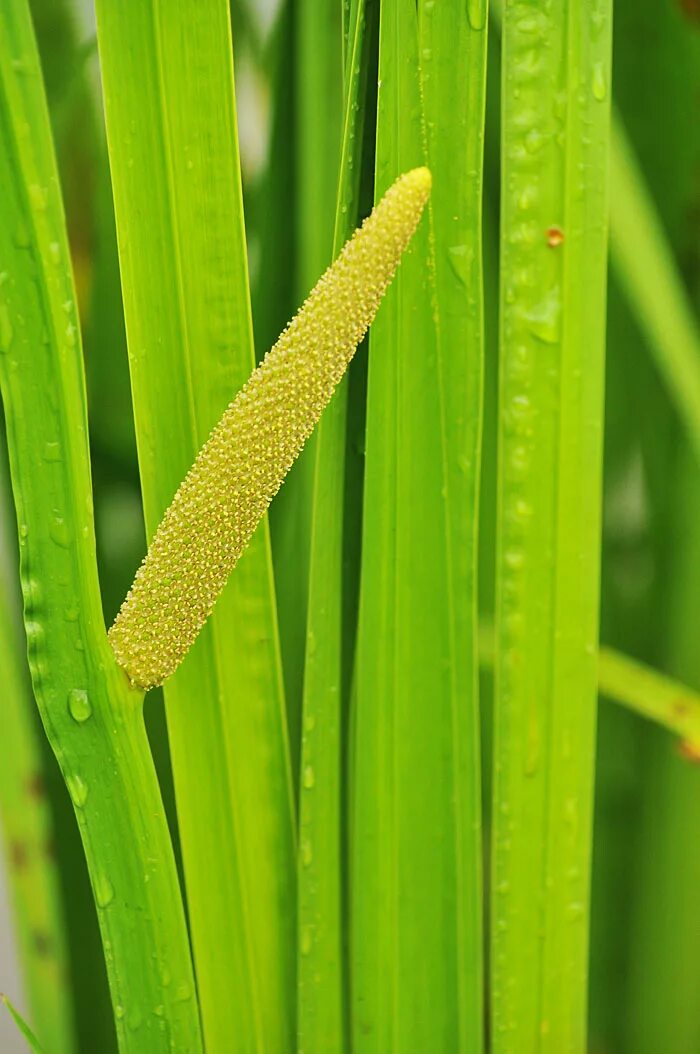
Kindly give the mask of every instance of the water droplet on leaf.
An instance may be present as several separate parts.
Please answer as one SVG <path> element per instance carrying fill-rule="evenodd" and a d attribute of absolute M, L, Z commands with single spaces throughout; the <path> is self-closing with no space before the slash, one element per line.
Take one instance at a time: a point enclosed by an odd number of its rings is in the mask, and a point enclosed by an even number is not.
<path fill-rule="evenodd" d="M 92 708 L 87 691 L 80 689 L 72 689 L 68 694 L 68 706 L 70 714 L 76 722 L 83 723 L 89 719 L 92 714 Z"/>
<path fill-rule="evenodd" d="M 82 808 L 87 801 L 89 790 L 88 786 L 79 774 L 73 774 L 66 777 L 66 783 L 72 802 L 76 808 Z"/>

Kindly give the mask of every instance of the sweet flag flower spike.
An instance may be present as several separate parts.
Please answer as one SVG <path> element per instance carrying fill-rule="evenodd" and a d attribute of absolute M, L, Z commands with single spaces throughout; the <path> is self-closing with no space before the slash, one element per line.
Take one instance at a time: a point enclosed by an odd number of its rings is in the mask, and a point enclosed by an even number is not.
<path fill-rule="evenodd" d="M 224 413 L 198 455 L 165 514 L 108 637 L 115 655 L 133 684 L 146 689 L 162 683 L 177 668 L 193 644 L 259 522 L 320 417 L 374 317 L 420 219 L 431 190 L 431 174 L 425 167 L 406 173 L 395 182 L 316 285 L 306 302 Z"/>

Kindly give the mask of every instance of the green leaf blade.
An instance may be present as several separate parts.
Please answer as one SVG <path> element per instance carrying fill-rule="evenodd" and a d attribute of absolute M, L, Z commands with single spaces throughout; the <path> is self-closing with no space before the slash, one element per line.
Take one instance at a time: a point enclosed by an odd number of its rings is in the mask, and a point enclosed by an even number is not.
<path fill-rule="evenodd" d="M 4 190 L 0 251 L 6 269 L 0 290 L 4 345 L 0 366 L 9 455 L 20 540 L 20 558 L 29 662 L 37 705 L 73 803 L 84 846 L 99 917 L 120 1045 L 123 1052 L 135 1052 L 147 1044 L 154 1053 L 179 1045 L 196 1053 L 200 1048 L 199 1023 L 184 916 L 170 840 L 142 720 L 141 695 L 130 690 L 109 649 L 104 628 L 96 564 L 84 381 L 78 321 L 62 204 L 29 9 L 24 0 L 13 0 L 4 13 L 4 32 L 0 41 L 0 176 Z M 172 991 L 164 990 L 154 960 L 169 963 Z"/>
<path fill-rule="evenodd" d="M 457 506 L 474 498 L 480 427 L 480 267 L 475 263 L 463 301 L 448 280 L 435 301 L 435 252 L 444 253 L 448 215 L 458 214 L 459 244 L 479 238 L 478 186 L 480 168 L 482 45 L 471 33 L 466 11 L 432 14 L 400 0 L 381 7 L 376 182 L 378 195 L 396 172 L 428 162 L 433 170 L 433 240 L 429 217 L 422 225 L 371 332 L 361 586 L 352 756 L 351 889 L 353 992 L 353 1050 L 368 1052 L 479 1049 L 481 1042 L 480 852 L 474 644 L 469 628 L 474 616 L 473 551 Z M 442 113 L 451 57 L 473 47 L 475 66 L 466 93 L 474 92 L 468 115 L 476 171 L 466 180 L 449 165 Z M 474 415 L 460 436 L 448 431 L 447 389 L 457 376 L 464 414 Z M 457 566 L 451 558 L 465 544 L 467 565 Z M 429 129 L 427 157 L 421 87 L 425 90 L 425 121 Z M 472 322 L 466 322 L 468 296 L 473 296 Z M 472 345 L 464 341 L 464 327 L 471 328 Z"/>
<path fill-rule="evenodd" d="M 586 4 L 573 0 L 546 10 L 525 1 L 507 4 L 504 15 L 501 289 L 501 364 L 497 630 L 492 934 L 491 943 L 494 1049 L 498 1054 L 533 1049 L 558 1052 L 585 1050 L 589 878 L 595 736 L 605 311 L 610 12 L 606 3 Z"/>
<path fill-rule="evenodd" d="M 343 659 L 347 643 L 343 638 L 343 565 L 345 474 L 348 380 L 343 380 L 318 426 L 312 451 L 312 516 L 310 534 L 307 628 L 304 673 L 300 793 L 298 1033 L 300 1048 L 310 1054 L 339 1054 L 346 1049 L 348 976 L 346 971 L 343 845 L 345 839 L 343 776 L 345 714 Z M 351 60 L 347 65 L 333 251 L 336 255 L 359 221 L 358 187 L 362 163 L 362 133 L 364 123 L 368 36 L 364 0 L 359 0 L 353 7 L 350 37 Z M 340 43 L 341 25 L 334 25 Z M 331 0 L 339 17 L 339 4 Z"/>
<path fill-rule="evenodd" d="M 27 1023 L 8 997 L 2 993 L 0 1000 L 4 1004 L 15 1023 L 18 1029 L 26 1041 L 30 1049 L 35 1054 L 44 1054 L 44 1049 L 40 1044 L 37 1038 Z"/>
<path fill-rule="evenodd" d="M 147 529 L 152 534 L 197 451 L 254 366 L 237 138 L 228 4 L 221 0 L 172 6 L 151 0 L 145 4 L 98 3 L 98 34 L 102 64 L 138 444 Z M 206 1043 L 214 1049 L 291 1050 L 294 1030 L 295 823 L 267 523 L 260 526 L 200 638 L 165 691 L 185 877 Z"/>

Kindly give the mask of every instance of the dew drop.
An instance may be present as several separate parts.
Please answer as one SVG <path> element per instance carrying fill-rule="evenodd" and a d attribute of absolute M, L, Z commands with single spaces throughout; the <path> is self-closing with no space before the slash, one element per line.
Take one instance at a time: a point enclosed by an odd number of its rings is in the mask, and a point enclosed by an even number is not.
<path fill-rule="evenodd" d="M 55 544 L 62 548 L 68 548 L 70 544 L 70 531 L 63 518 L 59 516 L 54 516 L 49 527 L 49 533 L 52 540 Z"/>
<path fill-rule="evenodd" d="M 507 567 L 511 570 L 520 570 L 524 565 L 525 561 L 523 551 L 515 549 L 511 549 L 506 551 L 504 559 Z"/>
<path fill-rule="evenodd" d="M 71 716 L 77 723 L 84 723 L 92 716 L 92 708 L 87 691 L 80 689 L 72 689 L 68 694 L 68 708 Z"/>
<path fill-rule="evenodd" d="M 54 241 L 50 243 L 49 248 L 49 254 L 52 261 L 55 265 L 60 264 L 61 260 L 61 253 L 60 244 Z"/>
<path fill-rule="evenodd" d="M 303 784 L 304 788 L 309 789 L 313 788 L 315 784 L 315 776 L 313 768 L 311 765 L 307 765 L 304 769 L 303 778 Z"/>
<path fill-rule="evenodd" d="M 182 982 L 176 987 L 175 997 L 177 1002 L 186 1002 L 191 999 L 192 993 L 190 986 L 187 982 Z"/>
<path fill-rule="evenodd" d="M 58 442 L 47 442 L 44 446 L 43 457 L 46 462 L 60 462 L 62 459 L 60 445 Z"/>
<path fill-rule="evenodd" d="M 115 1016 L 118 1020 L 122 1020 L 125 1015 L 125 1008 L 120 1004 L 115 1005 Z"/>
<path fill-rule="evenodd" d="M 593 68 L 592 83 L 592 90 L 594 98 L 598 101 L 604 101 L 607 95 L 607 88 L 605 71 L 602 63 L 596 63 Z"/>
<path fill-rule="evenodd" d="M 473 30 L 478 31 L 483 30 L 485 23 L 485 4 L 484 0 L 467 0 L 467 12 L 470 25 Z"/>
<path fill-rule="evenodd" d="M 72 802 L 76 808 L 82 808 L 87 801 L 89 789 L 87 783 L 77 774 L 73 774 L 66 777 L 66 783 Z"/>
<path fill-rule="evenodd" d="M 538 304 L 525 314 L 529 324 L 531 334 L 544 343 L 554 344 L 559 340 L 560 307 L 560 301 L 558 288 L 553 288 Z"/>
<path fill-rule="evenodd" d="M 141 1028 L 143 1021 L 139 1008 L 135 1008 L 130 1011 L 127 1021 L 128 1026 L 131 1031 L 136 1032 Z"/>
<path fill-rule="evenodd" d="M 308 955 L 310 952 L 313 945 L 311 927 L 305 925 L 302 929 L 300 945 L 302 955 Z"/>
<path fill-rule="evenodd" d="M 105 908 L 111 904 L 114 898 L 114 890 L 110 881 L 106 875 L 101 874 L 96 877 L 94 885 L 95 899 L 98 907 Z"/>
<path fill-rule="evenodd" d="M 5 305 L 0 305 L 0 353 L 6 353 L 9 351 L 13 337 L 13 329 L 10 320 L 9 313 Z"/>
<path fill-rule="evenodd" d="M 533 128 L 526 134 L 524 142 L 526 151 L 533 156 L 542 148 L 544 140 L 542 134 L 538 129 Z"/>
<path fill-rule="evenodd" d="M 465 286 L 468 281 L 470 268 L 473 258 L 473 254 L 465 243 L 448 247 L 448 260 L 451 268 L 456 278 Z"/>
<path fill-rule="evenodd" d="M 29 190 L 30 203 L 33 210 L 38 211 L 44 211 L 46 208 L 48 197 L 47 189 L 35 183 L 30 185 Z"/>
<path fill-rule="evenodd" d="M 301 855 L 302 863 L 306 868 L 312 863 L 313 857 L 313 851 L 311 842 L 307 839 L 304 839 L 301 844 Z"/>

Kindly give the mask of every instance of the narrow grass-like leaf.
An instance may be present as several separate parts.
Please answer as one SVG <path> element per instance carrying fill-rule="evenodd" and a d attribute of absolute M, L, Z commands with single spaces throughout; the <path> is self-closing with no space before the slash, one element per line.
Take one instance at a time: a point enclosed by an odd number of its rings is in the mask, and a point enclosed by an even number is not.
<path fill-rule="evenodd" d="M 599 654 L 599 689 L 602 695 L 628 707 L 679 736 L 685 749 L 691 754 L 696 751 L 700 756 L 700 694 L 689 687 L 609 648 L 601 647 Z"/>
<path fill-rule="evenodd" d="M 294 8 L 295 64 L 295 143 L 296 299 L 303 299 L 332 258 L 334 222 L 342 130 L 343 44 L 341 0 L 301 0 Z M 290 725 L 299 729 L 304 673 L 306 620 L 309 582 L 309 550 L 312 525 L 312 507 L 316 439 L 314 435 L 293 468 L 280 493 L 273 516 L 275 576 L 279 601 L 279 619 Z M 294 749 L 300 749 L 298 736 Z"/>
<path fill-rule="evenodd" d="M 694 312 L 660 222 L 621 122 L 618 117 L 612 124 L 610 245 L 612 262 L 628 296 L 636 317 L 647 337 L 659 369 L 666 382 L 695 452 L 700 460 L 700 334 Z"/>
<path fill-rule="evenodd" d="M 203 441 L 249 373 L 254 363 L 236 129 L 228 4 L 223 0 L 167 4 L 154 0 L 117 4 L 97 3 L 98 27 L 146 526 L 150 537 Z M 294 913 L 295 837 L 284 706 L 267 527 L 262 526 L 190 656 L 165 692 L 190 921 L 206 1042 L 212 1050 L 292 1050 L 294 1029 Z"/>
<path fill-rule="evenodd" d="M 98 567 L 104 615 L 110 620 L 121 602 L 142 543 L 138 479 L 112 201 L 103 128 L 93 77 L 96 55 L 95 31 L 80 20 L 73 0 L 30 0 L 53 134 L 81 322 L 86 378 Z M 101 1054 L 114 1054 L 117 1041 L 96 911 L 90 909 L 90 888 L 84 854 L 71 803 L 55 771 L 48 770 L 46 788 L 55 821 L 55 854 L 63 891 L 69 941 L 70 981 L 79 1045 L 99 1049 Z M 110 514 L 132 508 L 132 527 L 120 516 Z M 122 483 L 125 475 L 131 485 L 131 506 Z M 147 720 L 153 726 L 151 705 Z"/>
<path fill-rule="evenodd" d="M 449 375 L 448 356 L 458 356 L 460 372 L 473 348 L 442 346 L 438 337 L 439 307 L 434 301 L 435 249 L 426 221 L 379 315 L 370 337 L 370 353 L 361 587 L 355 693 L 351 842 L 352 1038 L 356 1052 L 468 1051 L 479 1038 L 480 1018 L 477 947 L 464 947 L 478 932 L 478 858 L 474 859 L 474 772 L 463 772 L 463 751 L 473 751 L 474 699 L 456 694 L 455 636 L 450 491 L 454 476 L 448 462 L 445 389 Z M 430 72 L 413 0 L 388 0 L 381 6 L 376 179 L 377 196 L 397 172 L 424 158 L 420 68 Z M 448 201 L 458 216 L 459 245 L 478 232 L 476 217 L 464 199 L 465 185 L 445 163 L 442 124 L 430 141 L 436 163 L 435 194 L 446 198 L 437 207 L 436 226 L 442 239 Z M 438 16 L 430 26 L 426 9 L 421 29 L 432 38 L 442 63 L 449 16 Z M 469 38 L 465 5 L 459 12 L 462 47 Z M 475 106 L 472 133 L 480 140 L 482 119 Z M 463 594 L 458 601 L 472 611 L 473 595 Z M 434 85 L 437 95 L 443 93 L 442 70 Z M 470 450 L 472 467 L 478 462 L 477 450 Z"/>
<path fill-rule="evenodd" d="M 452 647 L 452 772 L 455 815 L 457 962 L 459 994 L 459 1048 L 475 1052 L 483 1047 L 483 957 L 480 727 L 478 701 L 477 605 L 478 501 L 481 456 L 484 299 L 482 268 L 482 199 L 488 0 L 470 0 L 464 6 L 423 2 L 418 5 L 422 92 L 429 164 L 438 190 L 431 203 L 439 377 L 441 386 L 441 421 L 446 492 L 449 595 L 447 599 Z"/>
<path fill-rule="evenodd" d="M 4 8 L 0 53 L 0 182 L 4 189 L 0 230 L 0 349 L 0 372 L 19 536 L 28 653 L 34 691 L 46 732 L 60 765 L 74 805 L 86 853 L 104 944 L 119 1040 L 122 1051 L 200 1050 L 199 1023 L 183 909 L 168 832 L 143 724 L 140 693 L 131 692 L 109 649 L 103 622 L 96 568 L 84 384 L 76 308 L 63 214 L 36 49 L 26 0 L 14 0 Z M 160 971 L 166 964 L 171 985 L 163 986 Z"/>
<path fill-rule="evenodd" d="M 491 943 L 493 1045 L 495 1054 L 535 1050 L 573 1054 L 585 1051 L 589 884 L 595 736 L 605 317 L 610 14 L 606 1 L 560 0 L 547 8 L 525 0 L 511 0 L 504 10 L 503 65 L 500 444 L 498 549 L 492 938 Z"/>
<path fill-rule="evenodd" d="M 343 858 L 342 781 L 344 769 L 343 708 L 343 567 L 345 467 L 348 379 L 340 386 L 318 426 L 313 457 L 313 483 L 309 570 L 307 633 L 304 669 L 303 724 L 300 796 L 298 1032 L 300 1047 L 309 1054 L 330 1054 L 346 1050 L 346 998 Z M 335 219 L 334 252 L 338 251 L 359 218 L 359 197 L 368 59 L 366 0 L 357 0 L 353 7 L 349 41 L 350 57 L 346 64 L 343 133 Z"/>
<path fill-rule="evenodd" d="M 72 997 L 67 985 L 68 969 L 65 929 L 57 870 L 52 851 L 53 835 L 48 803 L 32 790 L 41 779 L 42 759 L 31 711 L 34 705 L 26 680 L 26 668 L 20 660 L 22 652 L 12 617 L 7 583 L 0 583 L 0 682 L 3 694 L 2 714 L 3 761 L 0 767 L 0 812 L 7 870 L 24 983 L 34 1024 L 42 1036 L 50 1037 L 54 1054 L 68 1054 L 75 1049 L 75 1034 L 72 1016 Z"/>
<path fill-rule="evenodd" d="M 18 1029 L 26 1041 L 30 1049 L 35 1054 L 43 1054 L 44 1050 L 30 1027 L 8 997 L 3 994 L 0 997 L 0 1001 L 4 1004 L 15 1023 Z"/>

